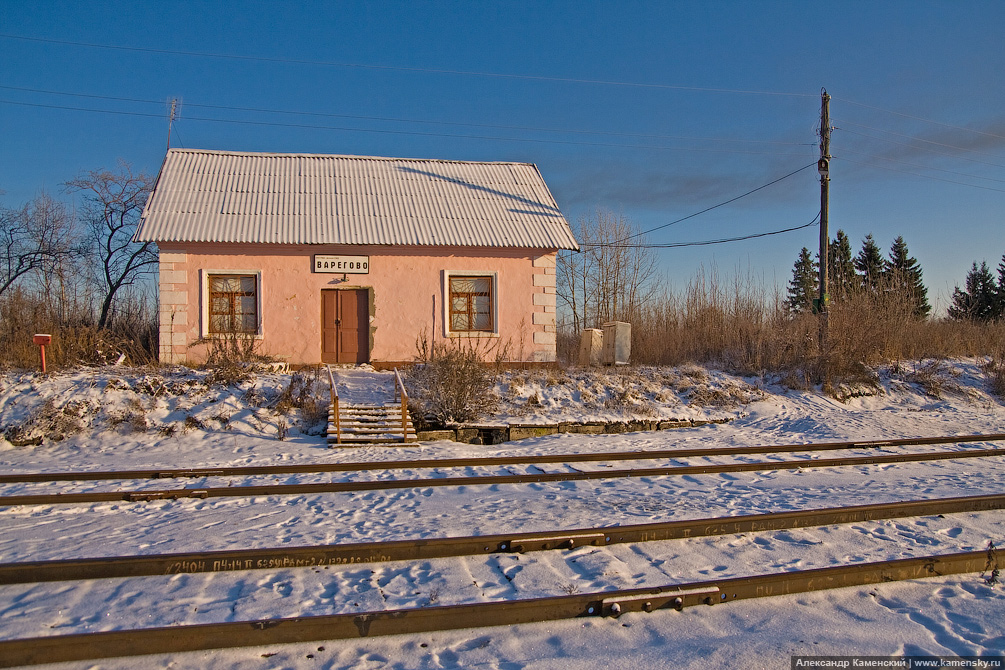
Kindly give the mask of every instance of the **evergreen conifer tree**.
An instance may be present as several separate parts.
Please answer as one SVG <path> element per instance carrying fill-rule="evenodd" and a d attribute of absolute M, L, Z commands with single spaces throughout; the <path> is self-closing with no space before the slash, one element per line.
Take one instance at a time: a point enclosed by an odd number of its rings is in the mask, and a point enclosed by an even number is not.
<path fill-rule="evenodd" d="M 878 246 L 874 240 L 871 233 L 863 241 L 862 247 L 853 264 L 859 275 L 861 286 L 868 289 L 876 289 L 883 278 L 885 266 L 885 262 Z"/>
<path fill-rule="evenodd" d="M 997 301 L 997 306 L 996 306 L 998 318 L 1005 318 L 1005 255 L 1003 255 L 1002 260 L 998 267 Z"/>
<path fill-rule="evenodd" d="M 814 297 L 818 292 L 818 284 L 817 280 L 818 266 L 807 248 L 803 247 L 793 269 L 793 277 L 789 284 L 788 297 L 785 304 L 791 313 L 806 313 L 812 311 Z"/>
<path fill-rule="evenodd" d="M 952 304 L 947 311 L 950 318 L 961 320 L 982 321 L 989 321 L 1000 317 L 1001 313 L 997 308 L 997 296 L 999 287 L 995 283 L 993 276 L 984 261 L 979 268 L 975 261 L 966 277 L 966 289 L 962 290 L 956 285 L 952 298 Z"/>
<path fill-rule="evenodd" d="M 836 238 L 828 244 L 829 278 L 828 292 L 832 300 L 837 301 L 844 300 L 854 291 L 858 284 L 851 250 L 850 241 L 844 231 L 839 229 L 836 234 Z"/>
<path fill-rule="evenodd" d="M 886 271 L 891 287 L 901 295 L 903 300 L 912 305 L 912 312 L 916 318 L 923 318 L 929 314 L 931 307 L 927 300 L 927 289 L 922 282 L 923 273 L 916 259 L 910 256 L 906 243 L 902 236 L 898 236 L 892 245 L 888 261 L 886 265 Z"/>

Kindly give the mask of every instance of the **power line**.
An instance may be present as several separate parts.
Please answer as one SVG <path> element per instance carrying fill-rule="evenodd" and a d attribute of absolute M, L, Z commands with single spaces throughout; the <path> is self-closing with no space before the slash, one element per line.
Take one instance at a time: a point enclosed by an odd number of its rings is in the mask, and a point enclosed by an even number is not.
<path fill-rule="evenodd" d="M 87 108 L 56 105 L 37 103 L 31 103 L 0 99 L 0 104 L 6 104 L 40 108 L 101 113 L 126 116 L 132 116 L 150 118 L 157 118 L 161 119 L 165 117 L 164 113 L 159 114 L 129 111 L 119 110 L 111 110 Z"/>
<path fill-rule="evenodd" d="M 867 153 L 843 148 L 842 153 L 849 153 L 876 159 L 900 164 L 922 169 L 932 170 L 975 179 L 1005 183 L 1005 179 L 1000 179 L 943 169 L 909 162 L 877 155 L 867 154 Z"/>
<path fill-rule="evenodd" d="M 876 140 L 900 147 L 906 147 L 920 151 L 927 152 L 941 156 L 947 156 L 964 161 L 969 161 L 972 163 L 979 163 L 982 165 L 988 165 L 994 168 L 1005 168 L 1005 165 L 1001 165 L 997 163 L 991 163 L 977 159 L 939 151 L 935 149 L 930 149 L 927 147 L 920 147 L 903 142 L 898 142 L 894 140 L 888 140 L 885 138 L 877 138 L 876 136 L 849 130 L 842 127 L 837 130 L 871 140 Z"/>
<path fill-rule="evenodd" d="M 193 121 L 318 130 L 326 130 L 431 137 L 442 137 L 483 140 L 603 147 L 676 151 L 689 151 L 707 153 L 723 153 L 747 155 L 804 156 L 795 153 L 684 147 L 661 146 L 657 145 L 592 142 L 551 139 L 441 133 L 307 124 L 186 116 L 184 120 Z M 40 108 L 99 113 L 150 118 L 164 118 L 163 114 L 88 108 L 14 101 L 0 99 L 0 104 L 7 104 Z"/>
<path fill-rule="evenodd" d="M 737 196 L 676 220 L 626 237 L 613 243 L 609 246 L 617 246 L 624 242 L 679 223 L 698 216 L 707 212 L 731 203 L 771 186 L 811 167 L 816 167 L 818 162 L 814 161 L 785 175 Z"/>
<path fill-rule="evenodd" d="M 548 82 L 600 85 L 720 93 L 796 97 L 814 97 L 810 94 L 786 92 L 687 86 L 641 82 L 635 82 L 521 74 L 398 66 L 345 62 L 215 53 L 211 52 L 159 49 L 148 47 L 136 47 L 52 39 L 0 33 L 1 38 L 60 45 L 154 54 L 302 65 L 367 69 L 433 74 L 459 75 Z"/>
<path fill-rule="evenodd" d="M 820 217 L 820 212 L 808 223 L 793 227 L 767 232 L 729 238 L 723 238 L 696 242 L 655 244 L 595 244 L 583 243 L 580 248 L 608 247 L 621 248 L 655 249 L 676 248 L 695 246 L 703 246 L 740 241 L 776 235 L 803 229 L 816 225 Z"/>
<path fill-rule="evenodd" d="M 526 131 L 627 137 L 692 141 L 729 142 L 791 146 L 816 146 L 811 143 L 785 142 L 766 140 L 677 136 L 658 134 L 630 133 L 615 131 L 593 131 L 587 130 L 472 123 L 402 118 L 303 111 L 190 103 L 185 106 L 199 108 L 220 110 L 349 119 L 358 120 L 395 122 Z M 162 100 L 144 99 L 69 92 L 0 85 L 0 89 L 54 95 L 123 102 L 162 105 Z"/>
<path fill-rule="evenodd" d="M 840 156 L 835 156 L 840 160 L 846 162 L 885 170 L 924 178 L 947 183 L 966 186 L 983 190 L 1005 193 L 1005 189 L 999 189 L 946 179 L 920 173 L 912 172 L 867 162 L 858 161 Z"/>
<path fill-rule="evenodd" d="M 974 133 L 1005 140 L 1005 136 L 960 126 L 950 124 L 922 117 L 912 115 L 871 105 L 866 104 L 839 97 L 835 97 L 834 99 L 850 104 L 903 117 L 934 124 L 950 128 Z"/>
<path fill-rule="evenodd" d="M 901 137 L 915 141 L 942 147 L 948 148 L 990 156 L 996 156 L 998 155 L 976 149 L 958 146 L 939 142 L 892 131 L 863 125 L 850 122 L 842 122 L 843 125 L 849 125 L 865 129 Z"/>

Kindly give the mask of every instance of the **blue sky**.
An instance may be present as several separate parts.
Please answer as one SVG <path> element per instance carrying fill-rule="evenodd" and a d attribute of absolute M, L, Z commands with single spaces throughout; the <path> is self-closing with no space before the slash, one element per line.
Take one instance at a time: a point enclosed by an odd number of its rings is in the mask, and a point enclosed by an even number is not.
<path fill-rule="evenodd" d="M 314 2 L 59 2 L 6 0 L 0 8 L 0 199 L 16 207 L 43 190 L 62 198 L 61 184 L 83 170 L 112 166 L 120 159 L 155 174 L 165 154 L 168 98 L 183 100 L 171 146 L 213 149 L 536 162 L 571 223 L 601 207 L 622 214 L 643 229 L 655 228 L 749 191 L 816 160 L 821 86 L 833 96 L 830 231 L 846 230 L 856 251 L 869 232 L 884 250 L 901 234 L 923 267 L 932 302 L 943 307 L 975 259 L 997 265 L 1005 251 L 1002 216 L 1005 205 L 1005 52 L 1001 39 L 1005 2 L 905 2 Z M 820 209 L 816 169 L 808 169 L 744 199 L 650 234 L 654 243 L 694 242 L 768 232 L 809 223 Z M 660 263 L 678 289 L 702 266 L 726 276 L 749 273 L 768 286 L 785 286 L 801 246 L 817 249 L 817 227 L 735 243 L 659 250 Z"/>

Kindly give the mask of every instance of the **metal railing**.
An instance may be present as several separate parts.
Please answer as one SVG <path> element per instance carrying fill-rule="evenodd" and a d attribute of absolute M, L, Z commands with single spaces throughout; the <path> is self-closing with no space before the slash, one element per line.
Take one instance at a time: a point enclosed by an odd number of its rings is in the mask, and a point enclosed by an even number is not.
<path fill-rule="evenodd" d="M 336 443 L 341 445 L 341 431 L 340 420 L 339 397 L 332 370 L 330 365 L 326 365 L 330 385 L 331 407 L 336 435 Z"/>
<path fill-rule="evenodd" d="M 395 401 L 400 397 L 401 403 L 402 442 L 407 442 L 408 438 L 407 426 L 408 420 L 407 406 L 408 396 L 402 379 L 398 369 L 394 367 L 395 383 Z"/>

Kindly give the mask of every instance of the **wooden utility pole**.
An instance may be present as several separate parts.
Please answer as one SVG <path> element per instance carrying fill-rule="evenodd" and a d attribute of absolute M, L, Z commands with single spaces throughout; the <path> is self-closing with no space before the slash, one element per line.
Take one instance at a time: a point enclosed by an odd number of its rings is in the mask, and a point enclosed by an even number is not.
<path fill-rule="evenodd" d="M 828 257 L 829 247 L 828 224 L 829 189 L 829 162 L 831 158 L 829 153 L 830 137 L 829 103 L 831 98 L 823 88 L 821 96 L 820 155 L 818 162 L 818 171 L 820 175 L 821 195 L 820 226 L 820 237 L 819 307 L 820 314 L 826 314 L 828 301 Z"/>
<path fill-rule="evenodd" d="M 829 185 L 829 162 L 831 158 L 829 151 L 831 127 L 829 117 L 829 103 L 831 98 L 823 88 L 821 94 L 820 155 L 818 162 L 818 171 L 820 175 L 821 197 L 819 246 L 819 295 L 817 307 L 821 318 L 820 329 L 820 342 L 821 354 L 826 348 L 828 317 L 827 311 L 829 299 L 828 288 L 829 242 L 828 229 Z"/>

